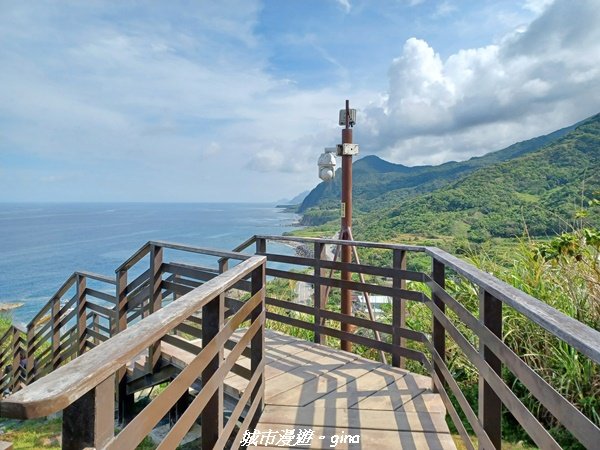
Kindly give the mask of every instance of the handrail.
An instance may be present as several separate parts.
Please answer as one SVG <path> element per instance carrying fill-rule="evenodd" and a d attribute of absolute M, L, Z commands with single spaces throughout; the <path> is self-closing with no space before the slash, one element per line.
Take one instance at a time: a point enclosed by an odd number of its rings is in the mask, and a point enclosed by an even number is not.
<path fill-rule="evenodd" d="M 98 346 L 0 402 L 0 416 L 22 419 L 38 418 L 61 411 L 108 378 L 141 352 L 215 297 L 230 289 L 234 284 L 251 271 L 265 263 L 266 257 L 254 256 L 209 281 L 144 319 L 111 338 L 110 344 L 102 344 Z"/>
<path fill-rule="evenodd" d="M 75 282 L 76 280 L 76 273 L 72 273 L 50 299 L 40 310 L 29 323 L 30 325 L 34 324 L 46 314 L 48 309 L 52 308 L 52 303 L 58 298 L 62 297 Z"/>
<path fill-rule="evenodd" d="M 570 317 L 541 301 L 500 280 L 468 263 L 436 247 L 428 246 L 413 246 L 357 241 L 353 241 L 352 245 L 357 247 L 376 248 L 417 252 L 423 252 L 445 264 L 469 280 L 482 287 L 499 299 L 519 312 L 535 323 L 558 337 L 590 358 L 596 363 L 600 363 L 600 332 Z M 348 241 L 317 238 L 304 238 L 288 236 L 256 235 L 253 240 L 264 239 L 276 241 L 285 241 L 342 245 L 347 244 Z"/>
<path fill-rule="evenodd" d="M 252 256 L 243 254 L 233 251 L 226 251 L 205 247 L 201 247 L 186 245 L 163 241 L 150 241 L 150 244 L 155 246 L 194 253 L 220 257 L 234 259 L 242 261 L 249 259 Z"/>
<path fill-rule="evenodd" d="M 308 243 L 316 243 L 338 245 L 349 245 L 349 241 L 345 240 L 322 238 L 315 238 L 288 236 L 262 235 L 255 235 L 254 239 L 262 239 L 276 241 L 288 241 Z M 365 241 L 351 241 L 351 245 L 360 247 L 386 249 L 393 250 L 401 250 L 413 252 L 425 252 L 427 248 L 426 246 L 403 245 L 399 244 L 378 243 Z"/>
<path fill-rule="evenodd" d="M 436 247 L 426 247 L 426 253 L 484 289 L 496 298 L 522 314 L 535 323 L 583 353 L 595 362 L 600 364 L 600 332 L 599 332 L 526 293 L 504 282 L 466 262 Z"/>
<path fill-rule="evenodd" d="M 554 388 L 552 381 L 527 364 L 527 357 L 504 342 L 502 330 L 502 305 L 520 314 L 530 322 L 588 358 L 591 363 L 600 364 L 600 332 L 439 248 L 428 246 L 410 246 L 329 239 L 256 235 L 257 254 L 264 255 L 270 263 L 281 263 L 313 269 L 310 273 L 267 267 L 266 274 L 276 279 L 300 281 L 314 285 L 314 303 L 308 305 L 267 297 L 266 304 L 283 310 L 267 310 L 267 320 L 313 332 L 315 342 L 319 342 L 324 334 L 391 354 L 393 366 L 403 357 L 422 362 L 431 375 L 434 391 L 438 392 L 467 448 L 474 448 L 460 417 L 461 411 L 477 436 L 481 445 L 486 448 L 499 448 L 501 444 L 502 409 L 508 410 L 536 444 L 542 448 L 559 448 L 556 440 L 546 429 L 548 424 L 530 409 L 512 389 L 503 376 L 503 368 L 508 369 L 534 399 L 577 440 L 586 447 L 595 447 L 600 437 L 600 428 L 574 403 Z M 365 319 L 331 312 L 321 304 L 323 286 L 335 286 L 361 292 L 378 293 L 392 297 L 392 325 L 381 324 Z M 347 245 L 392 250 L 392 266 L 377 267 L 360 264 L 325 261 L 320 259 L 320 250 L 326 244 Z M 477 371 L 480 385 L 477 408 L 473 408 L 449 367 L 446 342 L 457 346 L 460 352 Z M 429 308 L 432 320 L 432 329 L 420 334 L 402 327 L 402 302 L 421 301 Z M 446 289 L 446 279 L 458 277 L 474 284 L 479 298 L 479 312 L 474 312 L 462 305 Z M 392 287 L 371 283 L 324 279 L 321 271 L 325 268 L 384 277 L 391 280 Z M 267 242 L 287 242 L 314 244 L 313 254 L 309 256 L 290 256 L 267 250 Z M 354 325 L 368 330 L 386 333 L 392 337 L 392 344 L 378 342 L 360 333 L 344 333 L 325 324 L 323 319 Z M 422 252 L 432 260 L 432 273 L 402 270 L 400 261 L 411 251 Z M 431 299 L 423 293 L 419 299 L 415 291 L 403 289 L 402 283 L 409 280 L 419 282 L 431 289 Z M 427 355 L 406 347 L 402 338 L 424 345 Z M 476 337 L 477 346 L 467 338 L 461 325 Z M 446 308 L 453 313 L 449 317 Z M 462 324 L 456 323 L 453 316 Z"/>
<path fill-rule="evenodd" d="M 138 262 L 145 256 L 150 252 L 151 245 L 149 241 L 141 247 L 130 257 L 123 262 L 115 271 L 117 273 L 124 270 L 128 270 L 130 268 Z"/>
<path fill-rule="evenodd" d="M 243 261 L 251 257 L 234 251 L 225 251 L 204 247 L 186 245 L 164 241 L 148 241 L 129 258 L 114 271 L 117 272 L 128 270 L 150 252 L 151 247 L 155 246 L 165 248 L 218 257 L 228 259 L 233 259 Z"/>
<path fill-rule="evenodd" d="M 87 271 L 77 271 L 76 270 L 75 275 L 79 275 L 87 278 L 113 285 L 116 285 L 116 280 L 113 278 L 103 275 Z"/>

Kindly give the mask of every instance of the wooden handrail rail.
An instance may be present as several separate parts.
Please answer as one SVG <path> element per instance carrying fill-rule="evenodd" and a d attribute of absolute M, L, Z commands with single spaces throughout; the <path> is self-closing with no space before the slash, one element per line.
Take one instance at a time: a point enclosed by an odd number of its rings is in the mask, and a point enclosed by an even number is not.
<path fill-rule="evenodd" d="M 72 273 L 56 292 L 40 310 L 29 323 L 32 325 L 36 323 L 40 319 L 51 309 L 53 302 L 57 298 L 62 297 L 68 289 L 72 287 L 75 282 L 77 277 L 76 273 Z"/>
<path fill-rule="evenodd" d="M 141 247 L 130 257 L 118 267 L 115 271 L 117 273 L 121 271 L 127 270 L 138 262 L 145 256 L 150 252 L 150 248 L 151 246 L 149 241 Z"/>
<path fill-rule="evenodd" d="M 0 417 L 7 417 L 25 419 L 41 417 L 63 410 L 115 373 L 143 350 L 155 342 L 216 296 L 222 294 L 254 270 L 267 262 L 265 257 L 253 256 L 231 269 L 207 282 L 141 321 L 121 332 L 106 342 L 98 346 L 0 402 Z"/>
<path fill-rule="evenodd" d="M 113 285 L 116 285 L 116 280 L 107 276 L 87 271 L 76 271 L 73 275 L 78 275 L 91 279 L 105 283 Z"/>
<path fill-rule="evenodd" d="M 345 240 L 319 238 L 315 238 L 288 236 L 264 235 L 256 235 L 253 239 L 262 239 L 274 241 L 288 241 L 306 243 L 317 243 L 337 245 L 348 245 L 349 241 Z M 370 248 L 374 248 L 394 250 L 401 250 L 413 252 L 425 252 L 427 248 L 426 246 L 419 246 L 395 244 L 381 243 L 362 241 L 352 241 L 351 246 Z"/>
<path fill-rule="evenodd" d="M 599 332 L 526 293 L 458 258 L 436 247 L 426 247 L 426 253 L 435 259 L 484 289 L 496 298 L 525 316 L 530 320 L 578 350 L 600 365 L 600 332 Z"/>
<path fill-rule="evenodd" d="M 232 251 L 225 251 L 213 248 L 192 246 L 186 245 L 163 241 L 150 241 L 150 245 L 152 245 L 170 249 L 183 251 L 200 254 L 243 261 L 249 259 L 251 256 Z"/>
<path fill-rule="evenodd" d="M 251 257 L 234 251 L 230 252 L 216 249 L 179 244 L 165 241 L 150 241 L 145 244 L 115 270 L 116 273 L 129 269 L 149 253 L 152 246 L 156 246 L 176 250 L 219 257 L 223 259 L 234 259 L 243 261 Z"/>
<path fill-rule="evenodd" d="M 545 303 L 531 296 L 464 261 L 436 247 L 426 246 L 413 246 L 357 241 L 353 241 L 351 245 L 359 247 L 402 250 L 414 252 L 424 252 L 492 294 L 499 300 L 522 314 L 530 320 L 575 348 L 595 362 L 600 364 L 600 332 L 568 316 Z M 256 235 L 252 240 L 263 239 L 267 240 L 340 245 L 347 244 L 347 241 L 333 239 L 305 238 L 288 236 Z"/>

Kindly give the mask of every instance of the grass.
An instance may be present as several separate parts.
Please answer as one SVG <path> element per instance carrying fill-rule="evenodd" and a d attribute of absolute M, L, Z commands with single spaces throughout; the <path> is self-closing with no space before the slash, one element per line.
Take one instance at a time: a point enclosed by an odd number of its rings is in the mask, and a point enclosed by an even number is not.
<path fill-rule="evenodd" d="M 28 421 L 0 420 L 0 428 L 4 429 L 4 433 L 0 435 L 0 439 L 4 441 L 12 442 L 15 450 L 24 449 L 30 450 L 45 449 L 60 449 L 60 439 L 62 423 L 62 418 L 49 420 L 45 419 L 27 420 Z"/>
<path fill-rule="evenodd" d="M 501 448 L 504 450 L 520 450 L 533 449 L 537 447 L 530 446 L 523 442 L 512 442 L 502 441 Z M 468 450 L 460 435 L 451 435 L 458 450 Z M 472 442 L 474 447 L 478 449 L 478 441 L 476 437 L 470 436 Z"/>
<path fill-rule="evenodd" d="M 62 418 L 56 418 L 54 419 L 38 419 L 23 421 L 0 419 L 0 429 L 4 430 L 4 434 L 0 434 L 0 440 L 12 443 L 14 450 L 36 450 L 40 449 L 49 450 L 61 450 L 60 440 L 62 429 Z M 137 450 L 153 450 L 157 447 L 147 436 L 137 448 Z"/>

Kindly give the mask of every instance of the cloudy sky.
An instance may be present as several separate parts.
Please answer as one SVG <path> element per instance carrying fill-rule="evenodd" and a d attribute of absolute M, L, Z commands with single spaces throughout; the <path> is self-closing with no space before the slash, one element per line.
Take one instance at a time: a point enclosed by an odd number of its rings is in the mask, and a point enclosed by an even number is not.
<path fill-rule="evenodd" d="M 312 187 L 317 183 L 316 160 L 320 152 L 341 139 L 336 115 L 347 97 L 359 113 L 355 134 L 362 155 L 373 154 L 404 165 L 430 164 L 466 159 L 566 126 L 600 111 L 600 0 L 379 0 L 265 0 L 161 2 L 118 1 L 0 1 L 0 201 L 276 201 Z"/>

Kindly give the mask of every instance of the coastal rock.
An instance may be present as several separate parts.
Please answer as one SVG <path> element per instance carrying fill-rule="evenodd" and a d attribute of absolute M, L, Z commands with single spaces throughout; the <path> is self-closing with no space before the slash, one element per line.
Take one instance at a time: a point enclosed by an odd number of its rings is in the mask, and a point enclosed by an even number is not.
<path fill-rule="evenodd" d="M 0 303 L 0 312 L 4 312 L 19 308 L 23 306 L 25 304 L 21 302 L 22 303 Z"/>

